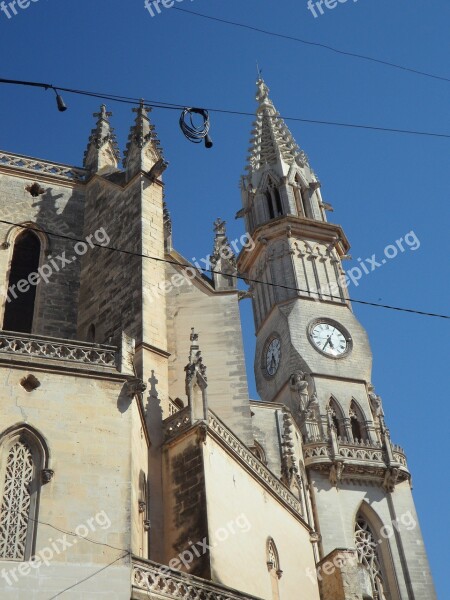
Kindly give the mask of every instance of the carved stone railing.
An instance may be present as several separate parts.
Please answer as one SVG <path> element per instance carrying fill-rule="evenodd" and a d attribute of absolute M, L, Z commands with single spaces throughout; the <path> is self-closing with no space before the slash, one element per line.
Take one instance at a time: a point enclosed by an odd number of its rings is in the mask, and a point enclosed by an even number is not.
<path fill-rule="evenodd" d="M 303 447 L 305 462 L 305 466 L 321 471 L 330 472 L 339 464 L 340 473 L 346 476 L 360 477 L 365 475 L 383 479 L 387 469 L 398 466 L 400 471 L 399 480 L 410 478 L 405 453 L 401 447 L 391 444 L 391 460 L 387 449 L 378 441 L 373 442 L 367 441 L 357 441 L 350 442 L 337 437 L 335 447 L 330 439 L 325 439 L 306 442 Z"/>
<path fill-rule="evenodd" d="M 236 437 L 232 433 L 218 418 L 215 414 L 209 411 L 208 416 L 208 427 L 245 463 L 259 479 L 263 480 L 268 487 L 296 513 L 302 515 L 302 507 L 300 502 L 260 460 Z"/>
<path fill-rule="evenodd" d="M 62 164 L 49 162 L 49 161 L 13 154 L 2 151 L 0 153 L 0 166 L 8 166 L 21 169 L 39 174 L 53 175 L 74 181 L 84 181 L 87 172 L 83 169 Z"/>
<path fill-rule="evenodd" d="M 139 590 L 152 593 L 148 597 L 156 600 L 168 598 L 175 600 L 261 600 L 256 597 L 200 578 L 173 571 L 156 563 L 133 558 L 132 563 L 132 600 L 143 597 L 139 594 Z"/>
<path fill-rule="evenodd" d="M 178 413 L 181 409 L 179 406 L 169 398 L 169 416 L 172 416 Z"/>
<path fill-rule="evenodd" d="M 163 423 L 163 435 L 166 442 L 175 437 L 180 433 L 190 427 L 192 423 L 191 418 L 191 411 L 189 405 L 165 419 Z"/>
<path fill-rule="evenodd" d="M 48 337 L 37 337 L 32 335 L 0 331 L 0 359 L 4 354 L 23 357 L 36 358 L 55 359 L 61 361 L 67 361 L 95 366 L 115 367 L 117 348 L 113 346 L 97 345 L 84 342 L 71 341 Z"/>

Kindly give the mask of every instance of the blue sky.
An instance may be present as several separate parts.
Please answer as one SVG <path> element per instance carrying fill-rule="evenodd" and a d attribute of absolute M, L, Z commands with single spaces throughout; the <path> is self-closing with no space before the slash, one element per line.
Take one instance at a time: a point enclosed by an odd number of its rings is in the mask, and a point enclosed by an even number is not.
<path fill-rule="evenodd" d="M 449 110 L 450 84 L 335 54 L 324 50 L 203 20 L 169 8 L 153 18 L 144 9 L 143 0 L 80 0 L 74 1 L 38 0 L 9 20 L 0 12 L 0 42 L 3 77 L 30 80 L 183 104 L 253 111 L 256 69 L 258 60 L 278 110 L 284 115 L 323 120 L 351 122 L 397 128 L 450 133 Z M 351 242 L 353 259 L 370 257 L 412 230 L 420 241 L 420 248 L 399 255 L 349 289 L 354 298 L 449 314 L 448 227 L 448 168 L 450 140 L 364 131 L 292 122 L 288 124 L 321 180 L 324 200 L 335 206 L 329 220 L 342 224 Z M 448 321 L 356 306 L 355 311 L 369 333 L 374 355 L 373 381 L 384 402 L 392 439 L 405 447 L 413 474 L 415 498 L 439 596 L 446 597 L 446 519 L 441 509 L 446 478 L 441 465 L 448 450 L 442 423 L 446 422 L 448 387 Z M 177 6 L 323 43 L 450 77 L 449 35 L 450 5 L 447 0 L 361 0 L 340 5 L 315 19 L 307 9 L 306 0 L 184 1 Z M 233 218 L 240 206 L 239 177 L 243 171 L 252 118 L 212 114 L 213 151 L 187 143 L 179 131 L 177 112 L 156 110 L 152 114 L 170 166 L 166 173 L 167 201 L 172 214 L 176 248 L 188 258 L 208 255 L 212 247 L 212 222 L 219 216 L 227 220 L 232 239 L 242 234 L 243 223 Z M 55 110 L 53 92 L 2 86 L 0 97 L 1 149 L 73 164 L 80 164 L 99 101 L 64 94 L 70 110 L 61 115 Z M 242 307 L 251 395 L 256 396 L 252 379 L 254 335 L 249 303 Z M 132 121 L 130 106 L 110 105 L 122 150 Z"/>

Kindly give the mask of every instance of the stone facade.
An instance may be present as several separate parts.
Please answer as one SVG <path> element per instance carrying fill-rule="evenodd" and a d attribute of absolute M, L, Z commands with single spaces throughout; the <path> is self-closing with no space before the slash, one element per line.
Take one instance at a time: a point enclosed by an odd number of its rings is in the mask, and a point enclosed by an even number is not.
<path fill-rule="evenodd" d="M 211 279 L 198 271 L 175 250 L 162 176 L 167 164 L 145 105 L 136 107 L 122 170 L 110 113 L 102 105 L 89 138 L 82 169 L 0 152 L 0 271 L 3 275 L 0 314 L 3 324 L 18 293 L 29 293 L 30 285 L 16 280 L 30 257 L 17 267 L 16 252 L 26 231 L 38 240 L 40 280 L 23 306 L 32 311 L 32 327 L 21 326 L 21 314 L 15 314 L 18 330 L 0 332 L 0 596 L 20 600 L 48 600 L 63 594 L 72 598 L 210 600 L 393 600 L 435 597 L 410 486 L 410 476 L 404 451 L 392 443 L 380 399 L 371 382 L 371 352 L 366 332 L 351 311 L 341 264 L 350 246 L 341 227 L 327 222 L 318 179 L 269 99 L 267 86 L 259 80 L 257 113 L 246 177 L 242 179 L 243 217 L 253 242 L 236 258 L 220 218 L 214 225 Z M 252 297 L 257 338 L 255 376 L 262 401 L 249 400 L 238 301 Z M 236 290 L 237 271 L 256 282 L 247 294 Z"/>

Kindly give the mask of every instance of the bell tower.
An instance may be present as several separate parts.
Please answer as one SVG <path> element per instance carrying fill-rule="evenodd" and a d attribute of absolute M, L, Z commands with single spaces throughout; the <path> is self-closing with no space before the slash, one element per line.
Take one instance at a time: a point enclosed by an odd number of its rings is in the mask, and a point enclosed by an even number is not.
<path fill-rule="evenodd" d="M 269 97 L 269 89 L 261 78 L 257 82 L 257 107 L 246 173 L 241 182 L 243 205 L 237 216 L 245 219 L 246 228 L 255 242 L 253 250 L 240 254 L 237 269 L 249 280 L 256 331 L 255 375 L 258 391 L 263 401 L 282 403 L 292 410 L 303 436 L 304 460 L 319 533 L 322 564 L 345 549 L 345 559 L 340 568 L 318 578 L 323 600 L 388 600 L 436 598 L 411 493 L 409 472 L 404 451 L 391 442 L 380 397 L 376 394 L 371 379 L 372 355 L 366 332 L 353 313 L 347 290 L 347 279 L 341 263 L 351 247 L 341 226 L 327 222 L 326 212 L 333 208 L 322 199 L 321 185 L 305 154 L 300 148 Z"/>

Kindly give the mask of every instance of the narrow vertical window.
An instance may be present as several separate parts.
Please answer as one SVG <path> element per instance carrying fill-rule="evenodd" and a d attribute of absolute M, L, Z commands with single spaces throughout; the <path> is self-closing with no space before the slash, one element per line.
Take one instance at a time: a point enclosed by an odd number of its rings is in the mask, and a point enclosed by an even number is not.
<path fill-rule="evenodd" d="M 275 199 L 275 203 L 277 214 L 277 216 L 281 216 L 283 213 L 282 204 L 280 194 L 278 188 L 274 187 L 273 190 L 273 194 Z"/>
<path fill-rule="evenodd" d="M 3 496 L 0 511 L 0 559 L 25 560 L 26 554 L 31 502 L 31 486 L 34 468 L 31 448 L 24 442 L 18 441 L 10 447 L 6 461 Z"/>
<path fill-rule="evenodd" d="M 280 567 L 279 555 L 275 544 L 272 538 L 269 538 L 267 542 L 267 564 L 271 580 L 272 596 L 273 600 L 280 600 L 279 587 L 279 583 L 278 581 L 282 575 L 282 571 Z"/>
<path fill-rule="evenodd" d="M 367 436 L 366 429 L 364 423 L 364 419 L 363 415 L 361 411 L 354 401 L 352 402 L 349 413 L 352 435 L 354 441 L 367 441 Z"/>
<path fill-rule="evenodd" d="M 272 197 L 270 191 L 268 190 L 265 195 L 266 197 L 267 204 L 269 213 L 269 218 L 272 219 L 275 217 L 272 201 Z"/>
<path fill-rule="evenodd" d="M 38 238 L 32 231 L 26 230 L 17 237 L 14 246 L 9 279 L 7 296 L 3 326 L 3 330 L 27 333 L 32 333 L 34 311 L 36 294 L 36 286 L 27 284 L 27 280 L 30 274 L 36 272 L 39 266 L 39 262 L 41 246 Z M 23 290 L 17 289 L 19 282 Z"/>
<path fill-rule="evenodd" d="M 39 494 L 41 485 L 41 474 L 48 458 L 48 453 L 38 435 L 33 433 L 29 427 L 25 426 L 13 431 L 3 439 L 0 448 L 0 559 L 21 561 L 28 560 L 32 557 Z"/>

